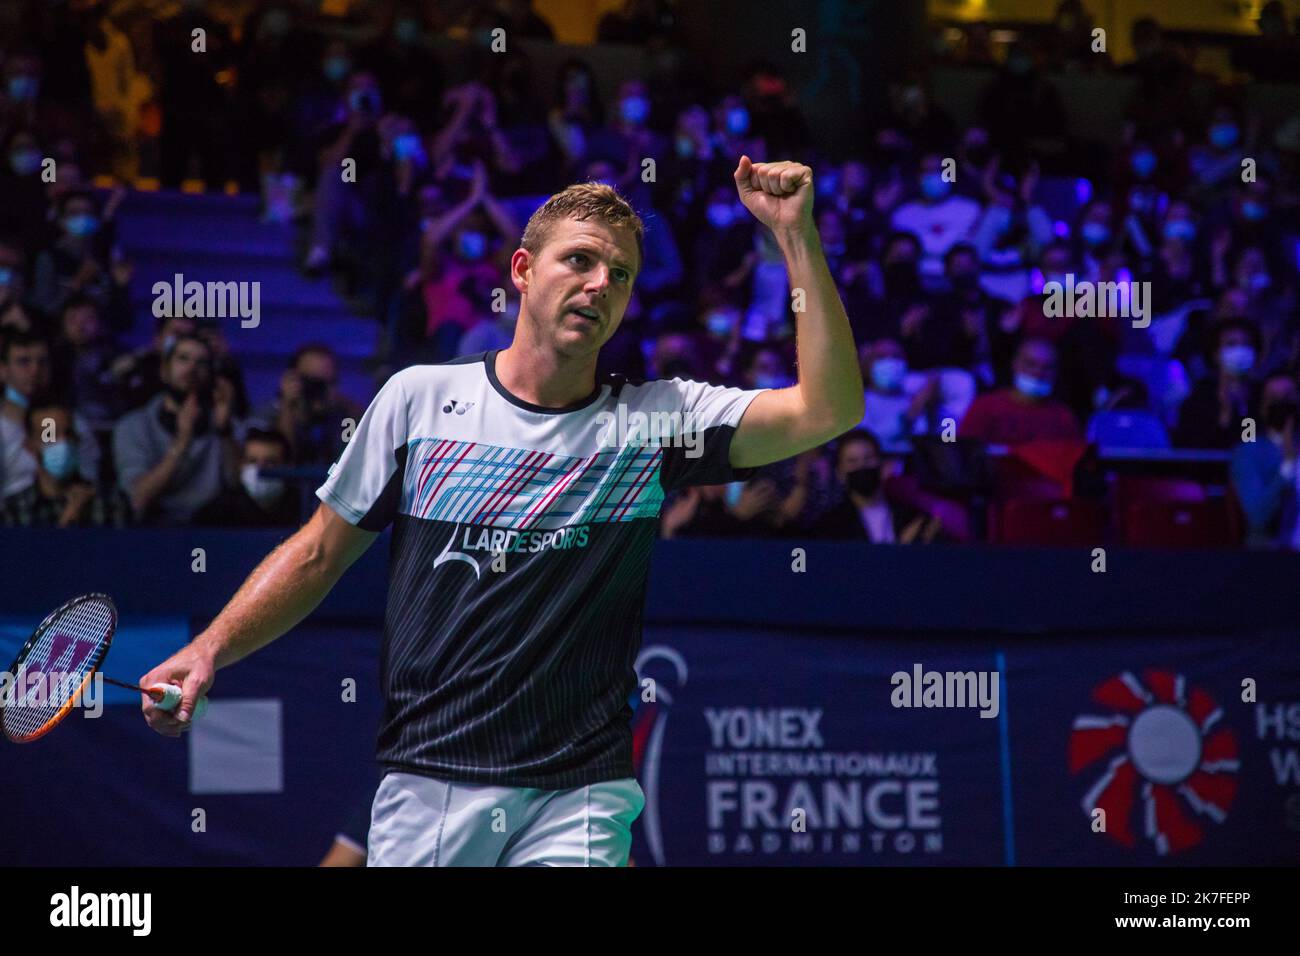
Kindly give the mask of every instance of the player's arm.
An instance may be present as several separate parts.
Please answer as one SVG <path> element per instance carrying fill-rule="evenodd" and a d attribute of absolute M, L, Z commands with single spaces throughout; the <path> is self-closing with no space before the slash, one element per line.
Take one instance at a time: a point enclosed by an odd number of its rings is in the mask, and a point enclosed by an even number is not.
<path fill-rule="evenodd" d="M 813 193 L 812 171 L 807 166 L 790 162 L 752 164 L 744 155 L 734 174 L 741 200 L 759 221 L 771 229 L 786 260 L 791 290 L 802 290 L 805 309 L 796 319 L 797 384 L 792 387 L 765 391 L 753 399 L 742 417 L 731 440 L 729 459 L 733 468 L 758 466 L 793 456 L 824 443 L 857 425 L 864 415 L 864 387 L 849 321 L 831 274 L 812 217 Z"/>
<path fill-rule="evenodd" d="M 257 566 L 214 621 L 188 645 L 143 677 L 141 687 L 156 682 L 181 683 L 184 698 L 175 715 L 159 710 L 150 703 L 141 705 L 150 727 L 172 737 L 189 727 L 188 719 L 196 701 L 212 683 L 216 670 L 238 661 L 286 633 L 315 609 L 350 565 L 364 552 L 378 534 L 350 524 L 324 503 L 298 532 L 278 546 Z"/>

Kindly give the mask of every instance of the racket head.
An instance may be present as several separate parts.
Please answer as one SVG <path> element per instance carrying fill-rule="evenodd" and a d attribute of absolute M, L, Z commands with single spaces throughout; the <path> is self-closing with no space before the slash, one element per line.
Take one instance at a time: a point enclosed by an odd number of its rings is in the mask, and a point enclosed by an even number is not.
<path fill-rule="evenodd" d="M 107 594 L 91 593 L 74 598 L 49 614 L 35 630 L 7 671 L 11 683 L 0 695 L 0 726 L 8 739 L 16 743 L 29 743 L 45 735 L 66 716 L 105 658 L 117 625 L 117 610 Z M 40 692 L 33 689 L 32 680 L 40 680 Z"/>

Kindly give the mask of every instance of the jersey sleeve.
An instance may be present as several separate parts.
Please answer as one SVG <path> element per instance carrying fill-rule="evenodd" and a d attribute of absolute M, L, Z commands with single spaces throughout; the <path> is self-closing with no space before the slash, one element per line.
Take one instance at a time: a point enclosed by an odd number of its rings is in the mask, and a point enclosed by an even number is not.
<path fill-rule="evenodd" d="M 680 437 L 664 443 L 660 479 L 662 487 L 667 491 L 687 486 L 719 484 L 746 480 L 756 472 L 756 467 L 736 469 L 729 464 L 730 443 L 744 413 L 754 398 L 766 389 L 748 390 L 736 387 L 726 387 L 675 378 L 666 383 L 674 391 L 681 415 Z"/>
<path fill-rule="evenodd" d="M 368 531 L 381 532 L 394 518 L 399 508 L 407 457 L 408 429 L 408 403 L 399 372 L 386 382 L 365 412 L 337 462 L 331 466 L 329 476 L 316 492 L 316 496 L 350 523 Z"/>

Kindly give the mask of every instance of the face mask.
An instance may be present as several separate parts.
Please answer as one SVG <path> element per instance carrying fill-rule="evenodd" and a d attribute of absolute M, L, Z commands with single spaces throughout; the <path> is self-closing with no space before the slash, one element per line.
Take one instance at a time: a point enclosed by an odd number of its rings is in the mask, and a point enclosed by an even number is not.
<path fill-rule="evenodd" d="M 872 380 L 876 387 L 882 391 L 887 392 L 896 391 L 900 387 L 907 372 L 907 364 L 905 360 L 897 357 L 886 357 L 877 360 L 873 363 L 871 372 Z"/>
<path fill-rule="evenodd" d="M 10 154 L 10 165 L 14 172 L 20 176 L 30 175 L 40 168 L 42 157 L 38 150 L 16 150 Z"/>
<path fill-rule="evenodd" d="M 750 120 L 748 110 L 742 107 L 735 107 L 727 110 L 725 120 L 727 131 L 734 136 L 740 136 L 747 132 Z"/>
<path fill-rule="evenodd" d="M 275 503 L 280 497 L 284 488 L 284 479 L 268 477 L 260 477 L 258 473 L 260 467 L 255 463 L 247 463 L 242 466 L 240 474 L 241 484 L 248 495 L 260 506 L 264 508 Z"/>
<path fill-rule="evenodd" d="M 12 385 L 7 385 L 5 391 L 5 399 L 23 409 L 27 409 L 29 403 L 27 397 L 18 392 Z"/>
<path fill-rule="evenodd" d="M 92 214 L 77 214 L 65 217 L 62 221 L 63 228 L 74 237 L 83 238 L 93 234 L 99 229 L 99 220 Z"/>
<path fill-rule="evenodd" d="M 359 89 L 351 92 L 348 97 L 349 108 L 354 112 L 375 115 L 380 112 L 380 101 L 378 95 L 370 89 Z"/>
<path fill-rule="evenodd" d="M 1257 292 L 1267 289 L 1271 284 L 1271 278 L 1267 272 L 1256 272 L 1249 275 L 1246 280 L 1242 285 L 1249 290 Z"/>
<path fill-rule="evenodd" d="M 1164 236 L 1169 239 L 1176 239 L 1190 241 L 1195 237 L 1196 231 L 1195 225 L 1189 220 L 1180 219 L 1166 221 L 1164 228 Z"/>
<path fill-rule="evenodd" d="M 706 316 L 706 326 L 711 334 L 720 337 L 729 335 L 734 325 L 733 316 L 726 312 L 712 312 Z"/>
<path fill-rule="evenodd" d="M 951 189 L 951 183 L 945 181 L 941 173 L 928 173 L 921 176 L 920 185 L 922 194 L 928 199 L 935 200 L 946 197 Z"/>
<path fill-rule="evenodd" d="M 692 139 L 688 136 L 678 136 L 675 140 L 675 147 L 678 156 L 683 159 L 688 158 L 693 155 L 694 149 L 694 144 Z"/>
<path fill-rule="evenodd" d="M 13 284 L 15 274 L 13 270 L 7 267 L 0 267 L 0 291 L 7 291 Z"/>
<path fill-rule="evenodd" d="M 1253 347 L 1245 345 L 1223 347 L 1220 351 L 1219 357 L 1222 368 L 1232 373 L 1239 374 L 1245 374 L 1253 367 L 1256 355 Z"/>
<path fill-rule="evenodd" d="M 419 136 L 413 133 L 399 135 L 394 139 L 393 146 L 394 157 L 400 160 L 414 159 L 418 160 L 423 157 L 422 143 Z"/>
<path fill-rule="evenodd" d="M 77 467 L 77 459 L 75 447 L 69 441 L 60 441 L 45 445 L 41 448 L 41 464 L 43 469 L 57 480 L 65 480 L 75 472 Z"/>
<path fill-rule="evenodd" d="M 1267 209 L 1264 205 L 1252 200 L 1246 200 L 1241 203 L 1241 212 L 1243 217 L 1249 221 L 1256 222 L 1264 219 L 1267 215 Z"/>
<path fill-rule="evenodd" d="M 464 259 L 474 261 L 482 259 L 486 252 L 486 237 L 480 232 L 466 230 L 461 232 L 458 239 L 458 253 Z"/>
<path fill-rule="evenodd" d="M 1157 164 L 1157 160 L 1154 153 L 1146 152 L 1140 152 L 1134 154 L 1131 158 L 1131 167 L 1137 176 L 1144 179 L 1149 177 L 1154 171 Z"/>
<path fill-rule="evenodd" d="M 1231 123 L 1220 123 L 1211 127 L 1209 131 L 1209 140 L 1214 147 L 1221 150 L 1230 148 L 1236 144 L 1239 134 L 1236 125 Z"/>
<path fill-rule="evenodd" d="M 640 96 L 630 96 L 621 101 L 621 114 L 623 119 L 630 124 L 639 124 L 644 122 L 648 116 L 650 106 L 647 98 Z"/>
<path fill-rule="evenodd" d="M 850 490 L 866 497 L 874 496 L 881 484 L 881 470 L 879 466 L 873 466 L 856 469 L 846 475 L 846 484 Z"/>
<path fill-rule="evenodd" d="M 735 220 L 735 209 L 730 203 L 717 203 L 709 206 L 705 212 L 710 225 L 717 229 L 727 229 Z"/>
<path fill-rule="evenodd" d="M 1080 233 L 1085 243 L 1090 246 L 1098 246 L 1104 244 L 1110 237 L 1110 230 L 1105 224 L 1096 222 L 1084 222 L 1080 229 Z"/>
<path fill-rule="evenodd" d="M 39 81 L 36 77 L 24 75 L 19 75 L 8 78 L 7 88 L 9 97 L 17 101 L 29 101 L 35 99 L 39 88 Z"/>
<path fill-rule="evenodd" d="M 1279 431 L 1284 430 L 1288 421 L 1300 414 L 1300 403 L 1295 399 L 1289 398 L 1275 401 L 1270 405 L 1264 416 L 1266 425 L 1270 430 Z"/>
<path fill-rule="evenodd" d="M 323 71 L 328 80 L 336 84 L 342 82 L 347 76 L 351 69 L 351 61 L 345 57 L 330 57 L 323 62 Z"/>
<path fill-rule="evenodd" d="M 1046 398 L 1052 392 L 1053 383 L 1021 373 L 1015 373 L 1015 388 L 1026 396 L 1035 399 Z"/>

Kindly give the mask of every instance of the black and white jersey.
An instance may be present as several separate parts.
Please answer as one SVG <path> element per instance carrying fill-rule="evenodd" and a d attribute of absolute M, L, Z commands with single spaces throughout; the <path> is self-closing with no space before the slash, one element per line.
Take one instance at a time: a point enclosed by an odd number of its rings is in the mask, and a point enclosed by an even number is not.
<path fill-rule="evenodd" d="M 564 789 L 633 775 L 628 699 L 636 688 L 634 662 L 640 646 L 646 578 L 665 492 L 676 487 L 746 479 L 754 470 L 729 467 L 730 440 L 749 403 L 761 392 L 676 379 L 635 382 L 607 375 L 587 398 L 562 408 L 537 407 L 510 394 L 497 379 L 493 350 L 441 364 L 413 366 L 392 376 L 371 404 L 317 496 L 347 521 L 374 532 L 394 523 L 381 673 L 385 702 L 377 756 L 386 767 L 457 781 L 547 789 Z"/>

